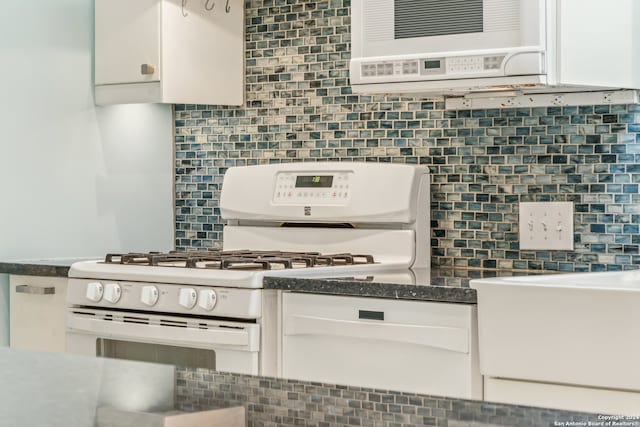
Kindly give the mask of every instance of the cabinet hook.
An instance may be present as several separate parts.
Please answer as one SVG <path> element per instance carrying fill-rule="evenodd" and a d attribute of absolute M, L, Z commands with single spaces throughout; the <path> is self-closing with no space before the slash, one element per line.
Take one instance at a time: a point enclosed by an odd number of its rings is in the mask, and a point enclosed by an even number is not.
<path fill-rule="evenodd" d="M 229 4 L 230 0 L 226 0 L 226 3 L 225 10 L 227 14 L 230 13 L 231 8 Z"/>
<path fill-rule="evenodd" d="M 205 9 L 208 11 L 210 11 L 214 9 L 215 5 L 215 1 L 213 0 L 206 0 L 205 5 Z"/>
<path fill-rule="evenodd" d="M 183 17 L 187 17 L 188 15 L 188 13 L 184 11 L 187 3 L 187 0 L 182 0 L 182 15 Z"/>

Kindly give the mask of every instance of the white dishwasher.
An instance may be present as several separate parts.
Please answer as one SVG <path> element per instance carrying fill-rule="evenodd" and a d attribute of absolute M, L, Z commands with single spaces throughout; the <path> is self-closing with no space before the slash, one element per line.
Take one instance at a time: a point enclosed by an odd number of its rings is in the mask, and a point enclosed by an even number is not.
<path fill-rule="evenodd" d="M 472 399 L 482 399 L 482 378 L 479 372 L 476 305 L 462 304 L 292 293 L 284 293 L 282 319 L 282 377 L 303 380 Z"/>

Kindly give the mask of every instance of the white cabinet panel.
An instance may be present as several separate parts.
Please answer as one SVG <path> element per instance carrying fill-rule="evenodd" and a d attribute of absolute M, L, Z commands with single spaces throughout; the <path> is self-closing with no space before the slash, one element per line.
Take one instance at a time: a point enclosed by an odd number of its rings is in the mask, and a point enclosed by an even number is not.
<path fill-rule="evenodd" d="M 9 345 L 9 275 L 5 274 L 0 274 L 0 347 L 4 347 Z"/>
<path fill-rule="evenodd" d="M 67 283 L 67 278 L 54 277 L 19 276 L 10 275 L 10 345 L 14 348 L 45 351 L 65 352 L 65 321 L 66 315 L 65 306 Z"/>
<path fill-rule="evenodd" d="M 156 0 L 110 0 L 95 2 L 96 25 L 95 40 L 95 47 L 97 54 L 95 60 L 95 85 L 123 83 L 136 83 L 156 81 L 160 81 L 160 2 Z M 154 73 L 147 66 L 147 73 L 142 72 L 143 64 L 154 68 Z"/>
<path fill-rule="evenodd" d="M 226 105 L 242 105 L 244 98 L 244 0 L 233 0 L 214 2 L 171 0 L 95 0 L 95 101 L 97 105 L 127 103 L 154 103 Z"/>

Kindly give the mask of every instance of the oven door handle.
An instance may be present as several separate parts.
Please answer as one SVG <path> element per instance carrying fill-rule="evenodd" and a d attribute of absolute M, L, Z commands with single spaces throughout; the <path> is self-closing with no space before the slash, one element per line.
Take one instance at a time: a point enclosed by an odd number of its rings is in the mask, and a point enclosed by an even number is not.
<path fill-rule="evenodd" d="M 93 335 L 99 338 L 116 339 L 164 344 L 170 345 L 195 346 L 202 348 L 232 347 L 236 349 L 255 352 L 259 351 L 260 325 L 246 325 L 236 328 L 222 326 L 205 329 L 190 327 L 179 327 L 118 321 L 117 320 L 109 321 L 73 313 L 69 313 L 67 317 L 67 331 L 77 333 Z"/>
<path fill-rule="evenodd" d="M 333 319 L 321 317 L 298 315 L 292 315 L 286 319 L 284 335 L 289 336 L 302 335 L 337 336 L 358 339 L 366 339 L 384 341 L 396 343 L 406 343 L 462 353 L 469 353 L 469 332 L 466 328 L 432 325 L 417 325 L 381 322 L 370 322 Z"/>

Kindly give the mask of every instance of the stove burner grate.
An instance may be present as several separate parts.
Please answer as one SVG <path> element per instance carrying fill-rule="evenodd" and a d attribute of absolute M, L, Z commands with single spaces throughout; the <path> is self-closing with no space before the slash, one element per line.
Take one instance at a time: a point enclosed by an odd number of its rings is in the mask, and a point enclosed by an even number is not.
<path fill-rule="evenodd" d="M 209 250 L 211 251 L 173 251 L 166 253 L 158 252 L 118 254 L 114 253 L 106 255 L 104 263 L 112 264 L 182 267 L 191 268 L 233 270 L 262 270 L 308 268 L 326 266 L 337 266 L 367 264 L 375 263 L 373 256 L 369 255 L 344 253 L 334 254 L 322 254 L 318 252 L 253 251 L 249 250 L 223 251 Z"/>

